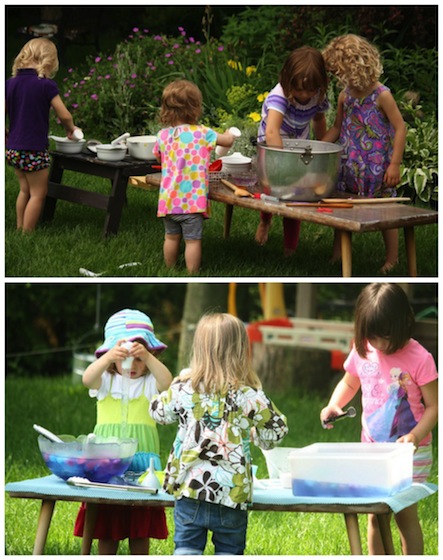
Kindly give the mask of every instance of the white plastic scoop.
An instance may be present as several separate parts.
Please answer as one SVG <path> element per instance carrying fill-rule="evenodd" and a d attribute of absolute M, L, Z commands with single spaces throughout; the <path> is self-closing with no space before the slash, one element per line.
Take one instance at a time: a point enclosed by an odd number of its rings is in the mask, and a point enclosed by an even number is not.
<path fill-rule="evenodd" d="M 63 440 L 48 430 L 34 423 L 33 427 L 38 433 L 51 441 L 57 443 L 63 443 Z"/>

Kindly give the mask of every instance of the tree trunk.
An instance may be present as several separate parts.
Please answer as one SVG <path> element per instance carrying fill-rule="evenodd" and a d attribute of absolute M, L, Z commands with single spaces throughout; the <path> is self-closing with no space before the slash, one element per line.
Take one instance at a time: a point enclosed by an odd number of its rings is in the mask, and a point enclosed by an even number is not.
<path fill-rule="evenodd" d="M 201 316 L 209 312 L 226 312 L 228 300 L 228 284 L 196 283 L 189 283 L 187 287 L 182 322 L 182 328 L 179 345 L 178 358 L 178 369 L 179 371 L 188 365 L 196 325 Z"/>

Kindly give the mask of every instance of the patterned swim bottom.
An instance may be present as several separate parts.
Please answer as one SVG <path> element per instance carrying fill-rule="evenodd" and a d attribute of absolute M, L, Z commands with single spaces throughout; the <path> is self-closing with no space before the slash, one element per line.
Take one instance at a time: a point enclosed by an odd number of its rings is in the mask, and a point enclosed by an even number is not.
<path fill-rule="evenodd" d="M 38 171 L 50 167 L 50 158 L 48 150 L 42 151 L 32 151 L 24 150 L 6 149 L 6 159 L 9 165 L 17 169 L 27 172 Z"/>

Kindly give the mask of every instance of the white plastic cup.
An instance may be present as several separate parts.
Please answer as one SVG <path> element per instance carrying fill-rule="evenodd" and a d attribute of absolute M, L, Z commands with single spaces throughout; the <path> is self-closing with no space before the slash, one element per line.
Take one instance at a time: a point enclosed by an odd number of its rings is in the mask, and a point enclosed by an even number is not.
<path fill-rule="evenodd" d="M 128 357 L 122 361 L 122 370 L 126 370 L 130 369 L 132 364 L 133 358 L 134 357 L 130 356 Z M 122 346 L 122 347 L 128 350 L 130 350 L 131 349 L 133 344 L 132 341 L 126 341 L 120 345 Z"/>
<path fill-rule="evenodd" d="M 230 148 L 221 146 L 216 146 L 216 154 L 218 157 L 222 157 L 226 155 L 229 152 Z M 236 127 L 232 127 L 227 130 L 234 136 L 235 139 L 241 137 L 241 131 Z"/>
<path fill-rule="evenodd" d="M 79 128 L 75 128 L 71 136 L 72 140 L 79 141 L 84 139 L 84 135 L 83 131 Z"/>

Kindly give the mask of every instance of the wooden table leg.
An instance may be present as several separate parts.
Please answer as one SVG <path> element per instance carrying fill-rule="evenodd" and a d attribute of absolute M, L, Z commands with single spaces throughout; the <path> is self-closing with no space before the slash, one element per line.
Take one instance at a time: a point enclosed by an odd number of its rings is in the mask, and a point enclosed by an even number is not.
<path fill-rule="evenodd" d="M 84 527 L 83 530 L 83 534 L 81 552 L 82 555 L 88 555 L 90 554 L 93 538 L 93 534 L 95 526 L 97 515 L 98 504 L 92 503 L 88 503 L 86 507 Z"/>
<path fill-rule="evenodd" d="M 38 522 L 36 536 L 34 544 L 33 555 L 43 555 L 46 541 L 55 505 L 55 500 L 42 500 L 42 502 Z"/>
<path fill-rule="evenodd" d="M 225 207 L 224 228 L 224 237 L 225 239 L 229 237 L 230 233 L 230 229 L 231 225 L 234 206 L 226 203 Z"/>
<path fill-rule="evenodd" d="M 103 231 L 103 236 L 106 237 L 110 235 L 114 235 L 118 233 L 119 226 L 123 208 L 126 201 L 126 191 L 128 178 L 119 170 L 117 170 L 112 181 L 112 192 L 109 201 Z"/>
<path fill-rule="evenodd" d="M 415 234 L 414 227 L 409 226 L 404 228 L 404 234 L 406 250 L 407 262 L 408 268 L 408 272 L 411 277 L 416 277 L 417 275 L 416 247 L 415 240 Z"/>
<path fill-rule="evenodd" d="M 352 277 L 352 236 L 351 232 L 340 230 L 341 247 L 342 263 L 342 277 Z"/>
<path fill-rule="evenodd" d="M 385 552 L 386 555 L 395 555 L 395 552 L 392 538 L 392 534 L 390 524 L 391 514 L 377 514 L 377 519 L 381 537 Z"/>
<path fill-rule="evenodd" d="M 358 518 L 357 513 L 344 513 L 347 531 L 351 552 L 352 555 L 362 555 L 362 548 L 359 529 Z"/>

